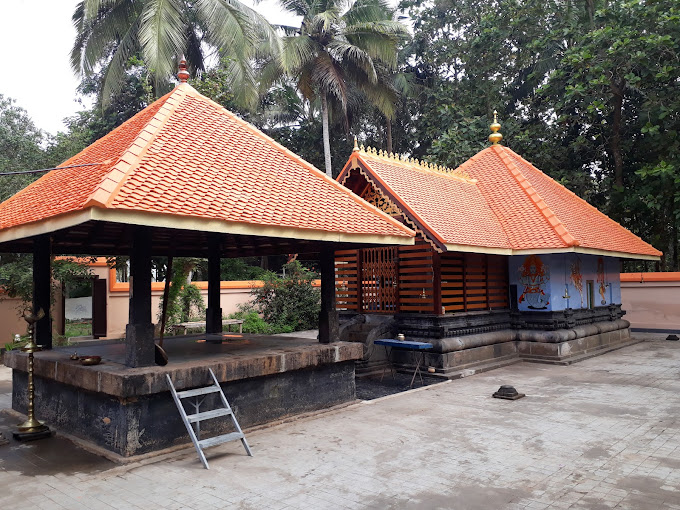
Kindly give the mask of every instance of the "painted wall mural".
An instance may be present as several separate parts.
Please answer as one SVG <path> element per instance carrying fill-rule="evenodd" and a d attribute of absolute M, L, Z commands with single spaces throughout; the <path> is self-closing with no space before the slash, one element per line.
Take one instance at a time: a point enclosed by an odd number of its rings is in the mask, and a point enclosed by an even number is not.
<path fill-rule="evenodd" d="M 519 268 L 519 281 L 523 286 L 523 290 L 518 300 L 521 305 L 525 300 L 529 309 L 542 310 L 547 309 L 550 302 L 549 298 L 550 294 L 547 284 L 550 278 L 549 268 L 541 259 L 538 255 L 530 255 L 525 258 L 524 262 Z"/>
<path fill-rule="evenodd" d="M 598 257 L 597 264 L 597 273 L 598 291 L 601 297 L 600 305 L 606 305 L 607 303 L 606 291 L 607 285 L 605 275 L 605 266 L 603 257 Z"/>
<path fill-rule="evenodd" d="M 557 311 L 569 308 L 576 309 L 588 307 L 591 301 L 594 307 L 606 306 L 613 303 L 621 304 L 620 281 L 620 263 L 618 258 L 595 255 L 567 253 L 565 254 L 519 255 L 509 257 L 509 267 L 510 285 L 517 285 L 517 306 L 520 311 Z"/>
<path fill-rule="evenodd" d="M 575 256 L 575 260 L 571 263 L 571 276 L 570 276 L 572 284 L 579 294 L 580 300 L 580 306 L 582 309 L 584 304 L 583 283 L 583 275 L 581 269 L 581 260 L 579 256 Z M 568 287 L 567 290 L 568 293 Z"/>

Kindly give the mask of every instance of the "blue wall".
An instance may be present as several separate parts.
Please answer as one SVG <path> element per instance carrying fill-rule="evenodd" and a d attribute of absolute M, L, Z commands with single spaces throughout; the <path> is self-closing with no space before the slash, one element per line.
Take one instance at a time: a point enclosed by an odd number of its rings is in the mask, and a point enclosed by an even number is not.
<path fill-rule="evenodd" d="M 518 309 L 524 311 L 534 310 L 557 311 L 572 308 L 587 308 L 587 282 L 592 280 L 594 301 L 593 306 L 602 306 L 621 303 L 620 276 L 619 258 L 569 253 L 544 255 L 514 256 L 509 257 L 509 276 L 510 284 L 517 285 Z M 577 288 L 580 274 L 581 291 Z M 565 290 L 570 298 L 564 298 Z"/>

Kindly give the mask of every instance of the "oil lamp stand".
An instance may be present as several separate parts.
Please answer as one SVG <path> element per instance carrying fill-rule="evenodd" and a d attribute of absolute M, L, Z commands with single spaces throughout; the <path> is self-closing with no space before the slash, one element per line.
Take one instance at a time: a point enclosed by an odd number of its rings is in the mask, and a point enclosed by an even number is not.
<path fill-rule="evenodd" d="M 35 396 L 34 377 L 34 352 L 38 352 L 42 350 L 36 343 L 35 338 L 35 323 L 44 317 L 44 312 L 41 308 L 37 314 L 31 314 L 24 313 L 24 318 L 28 324 L 28 330 L 30 339 L 28 344 L 22 348 L 22 352 L 28 352 L 28 365 L 27 369 L 28 375 L 28 405 L 27 420 L 23 423 L 17 425 L 17 431 L 13 432 L 13 436 L 16 440 L 23 441 L 35 440 L 50 437 L 52 434 L 48 426 L 45 425 L 36 419 L 34 413 L 34 400 Z"/>

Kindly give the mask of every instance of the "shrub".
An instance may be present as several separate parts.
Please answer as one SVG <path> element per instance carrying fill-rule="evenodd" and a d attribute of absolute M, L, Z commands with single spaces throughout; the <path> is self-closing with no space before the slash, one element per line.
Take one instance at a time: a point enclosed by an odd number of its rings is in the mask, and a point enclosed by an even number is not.
<path fill-rule="evenodd" d="M 253 289 L 251 293 L 254 297 L 253 304 L 256 310 L 261 313 L 264 321 L 279 330 L 299 331 L 317 328 L 320 309 L 320 291 L 312 286 L 312 282 L 317 275 L 302 266 L 299 261 L 295 260 L 284 266 L 285 272 L 285 278 L 270 272 L 263 277 L 264 287 Z"/>

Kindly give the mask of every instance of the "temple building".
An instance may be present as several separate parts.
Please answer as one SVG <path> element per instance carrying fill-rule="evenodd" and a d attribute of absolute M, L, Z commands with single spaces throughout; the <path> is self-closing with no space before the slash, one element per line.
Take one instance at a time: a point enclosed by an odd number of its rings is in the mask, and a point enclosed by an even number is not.
<path fill-rule="evenodd" d="M 213 370 L 244 428 L 355 400 L 355 360 L 362 357 L 359 345 L 338 341 L 338 324 L 335 306 L 334 251 L 368 246 L 414 244 L 414 231 L 361 198 L 220 105 L 201 95 L 187 83 L 188 74 L 183 61 L 175 89 L 87 148 L 0 204 L 0 252 L 33 253 L 33 311 L 45 314 L 36 324 L 36 341 L 46 350 L 35 354 L 34 384 L 29 384 L 27 354 L 16 350 L 5 354 L 4 363 L 13 369 L 12 409 L 23 412 L 28 409 L 27 387 L 35 386 L 37 418 L 62 431 L 97 445 L 114 455 L 127 457 L 184 445 L 190 440 L 169 391 L 168 376 L 179 391 L 213 384 L 208 368 Z M 220 300 L 220 258 L 291 253 L 309 254 L 321 262 L 321 308 L 318 338 L 272 337 L 223 333 Z M 55 255 L 129 256 L 130 267 L 129 315 L 124 343 L 105 341 L 77 349 L 79 355 L 101 356 L 101 364 L 87 366 L 72 358 L 73 348 L 52 348 L 51 305 L 51 258 Z M 172 337 L 162 346 L 170 362 L 157 367 L 159 349 L 153 335 L 157 315 L 151 304 L 151 257 L 199 257 L 208 259 L 208 302 L 205 334 Z M 201 424 L 202 432 L 223 434 L 229 424 L 215 419 Z"/>
<path fill-rule="evenodd" d="M 376 338 L 399 332 L 411 339 L 426 339 L 436 347 L 427 360 L 439 373 L 448 374 L 480 364 L 520 358 L 567 363 L 594 352 L 630 342 L 629 323 L 622 319 L 620 280 L 620 258 L 658 260 L 660 252 L 574 194 L 501 143 L 500 125 L 494 120 L 489 146 L 454 170 L 356 145 L 337 181 L 417 232 L 416 246 L 366 248 L 336 252 L 336 281 L 338 306 L 344 310 L 343 338 L 365 343 L 365 362 L 378 353 L 370 344 Z"/>

